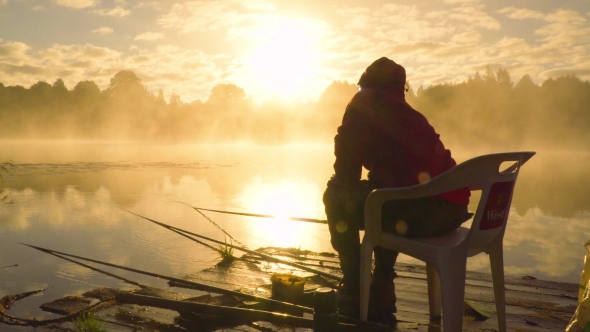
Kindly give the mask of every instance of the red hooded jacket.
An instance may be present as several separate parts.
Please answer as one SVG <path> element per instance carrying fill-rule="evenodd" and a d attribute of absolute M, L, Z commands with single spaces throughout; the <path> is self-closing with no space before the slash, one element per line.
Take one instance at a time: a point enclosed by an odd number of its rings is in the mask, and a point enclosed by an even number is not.
<path fill-rule="evenodd" d="M 369 171 L 368 176 L 371 187 L 375 188 L 412 186 L 424 182 L 455 166 L 456 162 L 440 140 L 439 136 L 423 115 L 411 107 L 405 100 L 403 89 L 364 88 L 353 97 L 346 109 L 342 123 L 335 138 L 335 149 L 336 161 L 334 165 L 336 176 L 342 183 L 353 187 L 359 184 L 363 165 Z M 469 202 L 470 192 L 466 187 L 437 196 L 452 203 L 466 206 Z"/>

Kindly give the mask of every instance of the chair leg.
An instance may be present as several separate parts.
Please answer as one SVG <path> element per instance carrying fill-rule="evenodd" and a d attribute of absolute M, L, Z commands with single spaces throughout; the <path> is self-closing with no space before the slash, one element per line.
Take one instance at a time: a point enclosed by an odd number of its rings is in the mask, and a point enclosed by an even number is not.
<path fill-rule="evenodd" d="M 466 259 L 459 261 L 449 259 L 440 261 L 447 265 L 442 269 L 438 269 L 440 278 L 443 310 L 443 332 L 459 332 L 462 330 L 462 326 L 464 307 L 463 303 L 464 301 L 465 283 L 466 271 Z M 445 262 L 452 262 L 455 264 L 448 264 Z"/>
<path fill-rule="evenodd" d="M 373 247 L 370 243 L 363 241 L 361 248 L 361 257 L 360 290 L 360 316 L 361 320 L 367 320 L 368 314 L 369 298 L 371 278 L 372 257 L 373 251 Z"/>
<path fill-rule="evenodd" d="M 499 331 L 502 332 L 507 332 L 506 318 L 505 297 L 504 265 L 503 262 L 503 247 L 501 241 L 500 244 L 496 244 L 488 251 L 490 262 L 494 291 L 496 306 L 496 313 L 498 321 Z"/>
<path fill-rule="evenodd" d="M 441 317 L 441 289 L 440 278 L 435 268 L 431 265 L 427 264 L 426 268 L 427 274 L 428 291 L 429 301 L 429 308 L 430 316 L 437 317 Z"/>

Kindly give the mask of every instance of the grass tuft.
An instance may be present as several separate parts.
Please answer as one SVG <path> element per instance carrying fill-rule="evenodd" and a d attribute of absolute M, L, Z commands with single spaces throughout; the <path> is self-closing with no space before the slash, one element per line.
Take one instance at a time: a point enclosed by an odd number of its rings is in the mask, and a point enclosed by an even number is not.
<path fill-rule="evenodd" d="M 227 238 L 224 239 L 225 244 L 223 245 L 219 245 L 218 250 L 220 262 L 219 264 L 224 264 L 231 263 L 236 257 L 232 254 L 234 253 L 234 249 L 230 246 L 229 246 L 227 242 Z M 230 244 L 234 245 L 233 244 L 230 237 Z"/>
<path fill-rule="evenodd" d="M 84 312 L 73 322 L 74 326 L 76 332 L 106 332 L 103 322 L 98 320 L 93 313 Z"/>

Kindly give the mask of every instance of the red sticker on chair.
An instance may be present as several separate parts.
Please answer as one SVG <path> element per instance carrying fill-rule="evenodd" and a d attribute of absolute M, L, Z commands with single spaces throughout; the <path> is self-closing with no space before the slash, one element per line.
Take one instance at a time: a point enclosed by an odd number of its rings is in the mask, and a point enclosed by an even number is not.
<path fill-rule="evenodd" d="M 497 182 L 493 184 L 485 207 L 480 225 L 480 230 L 487 230 L 497 228 L 503 226 L 508 216 L 510 205 L 510 198 L 514 187 L 515 181 L 510 181 L 506 182 Z"/>

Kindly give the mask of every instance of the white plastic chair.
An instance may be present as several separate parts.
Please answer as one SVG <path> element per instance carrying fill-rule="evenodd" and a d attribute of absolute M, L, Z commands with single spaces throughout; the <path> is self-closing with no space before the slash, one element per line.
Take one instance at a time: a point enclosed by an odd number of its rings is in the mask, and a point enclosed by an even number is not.
<path fill-rule="evenodd" d="M 361 319 L 367 320 L 373 247 L 380 246 L 409 255 L 425 262 L 427 266 L 427 272 L 430 316 L 441 316 L 441 299 L 442 301 L 443 327 L 444 332 L 462 331 L 464 293 L 467 258 L 482 252 L 489 254 L 494 290 L 499 331 L 506 332 L 503 255 L 503 239 L 515 182 L 521 166 L 533 156 L 536 152 L 513 152 L 485 155 L 468 160 L 423 184 L 401 188 L 389 188 L 374 190 L 368 197 L 365 204 L 365 233 L 361 247 Z M 471 227 L 467 228 L 463 227 L 442 236 L 426 238 L 411 238 L 383 232 L 381 228 L 381 208 L 385 201 L 433 196 L 464 187 L 468 187 L 471 191 L 481 190 L 481 197 Z M 509 167 L 502 169 L 506 162 L 512 162 Z"/>

